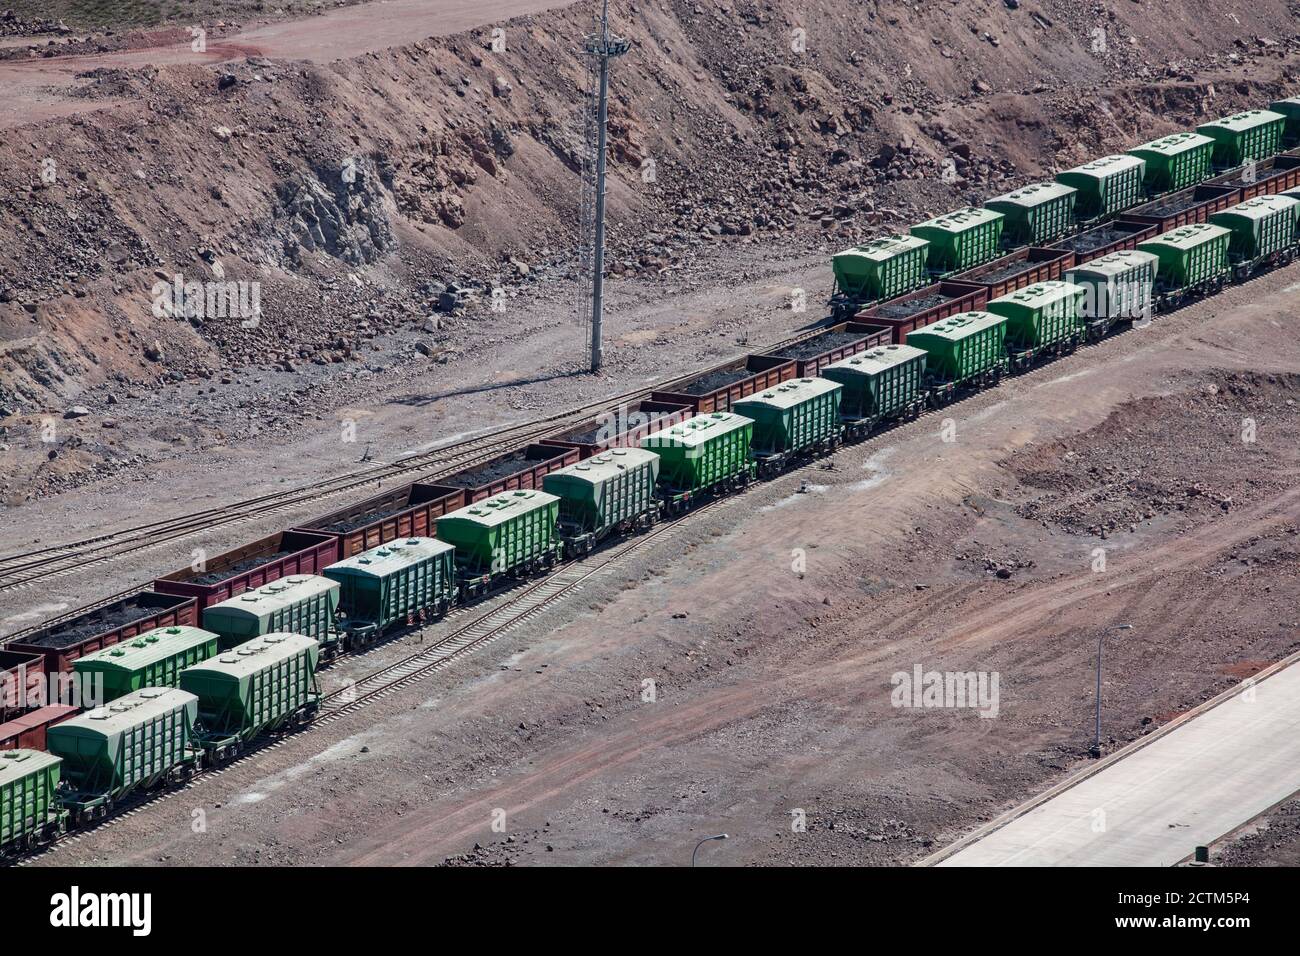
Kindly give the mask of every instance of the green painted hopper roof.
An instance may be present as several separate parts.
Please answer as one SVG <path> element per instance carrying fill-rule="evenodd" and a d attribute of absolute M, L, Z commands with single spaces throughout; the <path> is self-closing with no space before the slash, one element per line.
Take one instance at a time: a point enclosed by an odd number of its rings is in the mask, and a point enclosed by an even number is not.
<path fill-rule="evenodd" d="M 968 207 L 964 209 L 954 211 L 917 224 L 913 229 L 930 228 L 952 233 L 962 233 L 974 227 L 1003 218 L 1003 214 L 985 208 Z"/>
<path fill-rule="evenodd" d="M 1159 154 L 1165 156 L 1174 156 L 1201 147 L 1213 144 L 1213 139 L 1195 132 L 1179 132 L 1131 148 L 1130 153 L 1147 152 Z"/>
<path fill-rule="evenodd" d="M 874 376 L 892 367 L 914 359 L 927 357 L 925 350 L 903 344 L 883 346 L 868 350 L 822 368 L 823 373 L 832 369 L 854 372 L 867 376 Z"/>
<path fill-rule="evenodd" d="M 752 420 L 737 414 L 726 412 L 714 412 L 695 416 L 668 429 L 661 430 L 642 439 L 641 443 L 643 447 L 672 447 L 691 448 L 696 447 L 722 434 L 741 429 L 753 424 Z"/>
<path fill-rule="evenodd" d="M 559 469 L 545 477 L 565 476 L 593 484 L 597 484 L 614 477 L 630 468 L 638 467 L 659 457 L 656 453 L 642 448 L 619 448 L 608 450 L 576 464 Z"/>
<path fill-rule="evenodd" d="M 924 248 L 929 245 L 928 240 L 915 236 L 894 235 L 877 239 L 842 251 L 837 256 L 856 256 L 878 262 L 887 261 L 907 251 Z"/>
<path fill-rule="evenodd" d="M 1237 217 L 1256 221 L 1267 218 L 1283 210 L 1293 210 L 1300 202 L 1296 197 L 1285 194 L 1261 195 L 1219 212 L 1211 216 L 1212 221 L 1219 217 Z"/>
<path fill-rule="evenodd" d="M 218 639 L 217 634 L 196 627 L 180 626 L 154 629 L 120 643 L 84 656 L 73 662 L 74 669 L 93 664 L 103 667 L 136 670 L 173 656 L 189 648 L 205 644 Z"/>
<path fill-rule="evenodd" d="M 1197 130 L 1203 130 L 1208 128 L 1226 130 L 1233 132 L 1243 132 L 1262 125 L 1285 120 L 1285 115 L 1267 110 L 1258 109 L 1245 111 L 1197 126 Z"/>
<path fill-rule="evenodd" d="M 540 490 L 516 490 L 501 493 L 450 513 L 438 519 L 439 523 L 459 519 L 483 526 L 490 527 L 505 523 L 520 513 L 544 505 L 558 502 L 558 497 Z"/>
<path fill-rule="evenodd" d="M 128 694 L 102 707 L 89 711 L 49 728 L 46 736 L 79 731 L 96 735 L 109 735 L 121 732 L 174 711 L 184 705 L 193 705 L 197 703 L 196 695 L 174 688 L 150 687 Z"/>
<path fill-rule="evenodd" d="M 747 405 L 762 405 L 780 409 L 791 408 L 816 396 L 841 389 L 841 384 L 822 378 L 806 378 L 787 381 L 760 393 L 756 393 L 736 403 L 736 409 L 743 411 Z"/>
<path fill-rule="evenodd" d="M 200 664 L 188 668 L 182 673 L 197 673 L 206 672 L 223 674 L 238 679 L 242 679 L 260 671 L 270 664 L 280 660 L 289 659 L 319 644 L 314 639 L 298 634 L 283 632 L 276 632 L 250 640 Z"/>
<path fill-rule="evenodd" d="M 1115 154 L 1097 159 L 1065 171 L 1061 174 L 1075 174 L 1100 179 L 1108 178 L 1121 171 L 1141 165 L 1145 167 L 1145 161 L 1139 157 L 1126 154 Z"/>
<path fill-rule="evenodd" d="M 0 752 L 0 789 L 11 783 L 37 771 L 60 764 L 61 758 L 44 752 L 26 749 L 20 749 Z"/>
<path fill-rule="evenodd" d="M 1074 274 L 1104 277 L 1108 278 L 1124 274 L 1136 267 L 1150 266 L 1158 262 L 1158 257 L 1151 253 L 1139 250 L 1120 250 L 1072 268 L 1066 272 L 1067 282 Z"/>
<path fill-rule="evenodd" d="M 1035 309 L 1050 305 L 1064 298 L 1079 294 L 1085 291 L 1073 283 L 1057 280 L 1048 280 L 1028 286 L 990 301 L 987 305 L 991 306 L 995 303 L 1011 303 L 1031 309 Z"/>
<path fill-rule="evenodd" d="M 320 575 L 292 575 L 269 583 L 253 591 L 246 591 L 234 597 L 206 608 L 204 614 L 216 612 L 220 615 L 244 613 L 260 617 L 291 606 L 318 594 L 338 588 L 338 583 Z"/>
<path fill-rule="evenodd" d="M 1300 186 L 1292 189 L 1286 190 L 1279 194 L 1283 196 L 1300 198 Z"/>
<path fill-rule="evenodd" d="M 1187 225 L 1139 244 L 1139 249 L 1145 249 L 1150 246 L 1165 246 L 1181 250 L 1194 248 L 1211 238 L 1229 235 L 1230 230 L 1220 226 L 1208 223 Z"/>
<path fill-rule="evenodd" d="M 1026 186 L 1006 194 L 989 199 L 985 204 L 987 206 L 993 203 L 1003 203 L 1026 208 L 1034 208 L 1051 201 L 1077 193 L 1075 188 L 1061 183 L 1051 182 L 1041 182 Z"/>
<path fill-rule="evenodd" d="M 326 575 L 332 572 L 370 577 L 386 577 L 399 569 L 418 564 L 430 558 L 455 549 L 452 545 L 438 539 L 427 537 L 414 537 L 386 543 L 333 564 L 324 569 Z"/>
<path fill-rule="evenodd" d="M 990 327 L 1005 323 L 1007 318 L 984 311 L 972 311 L 955 315 L 934 323 L 920 328 L 908 334 L 909 340 L 914 336 L 932 336 L 957 341 Z"/>

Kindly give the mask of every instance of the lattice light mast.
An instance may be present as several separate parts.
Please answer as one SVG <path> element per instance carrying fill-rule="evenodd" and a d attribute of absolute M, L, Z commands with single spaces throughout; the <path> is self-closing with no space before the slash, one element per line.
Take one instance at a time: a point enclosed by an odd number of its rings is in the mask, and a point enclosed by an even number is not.
<path fill-rule="evenodd" d="M 607 150 L 608 90 L 610 60 L 628 53 L 630 42 L 609 32 L 608 0 L 603 0 L 598 32 L 586 35 L 583 41 L 583 53 L 592 59 L 585 110 L 582 191 L 580 206 L 579 279 L 579 308 L 590 329 L 590 365 L 592 373 L 600 371 L 602 362 L 603 287 Z"/>

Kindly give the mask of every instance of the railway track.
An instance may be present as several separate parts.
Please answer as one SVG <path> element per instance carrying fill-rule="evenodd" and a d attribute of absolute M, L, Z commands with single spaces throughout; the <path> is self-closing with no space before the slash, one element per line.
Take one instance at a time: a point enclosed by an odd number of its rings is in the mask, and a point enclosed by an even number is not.
<path fill-rule="evenodd" d="M 643 533 L 619 540 L 594 554 L 587 560 L 568 564 L 505 595 L 505 602 L 479 615 L 419 651 L 363 677 L 354 684 L 326 695 L 317 714 L 300 732 L 326 726 L 425 679 L 503 637 L 566 598 L 580 592 L 586 583 L 610 570 L 627 557 L 653 544 L 669 540 L 688 520 L 743 497 L 753 484 L 738 493 L 710 500 L 687 514 L 658 524 Z M 232 762 L 200 771 L 183 784 L 165 790 L 136 794 L 117 806 L 111 815 L 88 827 L 64 835 L 42 849 L 10 864 L 21 868 L 57 848 L 70 845 L 190 791 L 240 765 L 251 756 L 279 748 L 298 734 L 261 734 Z M 470 608 L 453 610 L 448 618 L 472 616 Z"/>
<path fill-rule="evenodd" d="M 378 465 L 296 488 L 137 526 L 83 540 L 0 557 L 0 593 L 30 589 L 38 584 L 180 542 L 199 534 L 265 520 L 305 504 L 322 502 L 361 492 L 373 483 L 417 477 L 433 482 L 517 449 L 618 404 L 635 402 L 655 390 L 669 390 L 688 379 L 727 367 L 729 361 L 699 372 L 693 372 L 537 420 L 500 429 L 483 436 L 406 457 L 387 465 Z M 139 591 L 137 586 L 42 622 L 39 628 L 108 604 Z M 821 332 L 818 326 L 764 347 L 765 352 L 794 344 Z M 34 626 L 0 640 L 0 646 L 38 628 Z"/>
<path fill-rule="evenodd" d="M 480 616 L 423 650 L 370 675 L 351 686 L 327 695 L 315 724 L 327 724 L 347 715 L 373 701 L 384 698 L 444 669 L 462 657 L 504 636 L 562 600 L 582 590 L 587 582 L 607 572 L 625 557 L 653 543 L 665 541 L 690 517 L 704 513 L 723 501 L 735 500 L 738 495 L 711 501 L 682 517 L 655 525 L 652 529 L 624 540 L 594 556 L 598 560 L 571 563 L 513 595 L 509 602 Z"/>
<path fill-rule="evenodd" d="M 433 480 L 484 462 L 504 452 L 512 451 L 555 430 L 557 424 L 548 420 L 544 423 L 532 423 L 441 449 L 405 458 L 398 462 L 295 489 L 132 528 L 80 542 L 0 560 L 0 592 L 27 588 L 38 582 L 70 574 L 179 541 L 202 532 L 235 527 L 284 513 L 303 504 L 327 501 L 384 481 L 418 475 Z"/>

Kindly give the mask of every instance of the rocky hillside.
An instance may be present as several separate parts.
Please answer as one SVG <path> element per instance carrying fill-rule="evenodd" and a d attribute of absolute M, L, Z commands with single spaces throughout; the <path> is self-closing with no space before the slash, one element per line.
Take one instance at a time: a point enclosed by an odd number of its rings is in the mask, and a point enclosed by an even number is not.
<path fill-rule="evenodd" d="M 56 406 L 111 376 L 132 382 L 209 376 L 251 364 L 348 363 L 376 333 L 450 307 L 485 308 L 495 287 L 541 295 L 571 278 L 584 68 L 573 40 L 591 26 L 591 3 L 506 22 L 502 50 L 486 29 L 331 63 L 248 58 L 224 65 L 86 70 L 78 96 L 105 109 L 10 132 L 0 152 L 0 415 Z M 1059 167 L 1296 89 L 1300 36 L 1296 2 L 1125 2 L 1081 4 L 1068 0 L 684 2 L 615 2 L 616 29 L 634 41 L 633 52 L 617 64 L 612 107 L 611 272 L 672 279 L 675 269 L 710 243 L 841 244 L 1009 188 Z M 258 283 L 258 318 L 202 312 L 173 290 L 192 282 Z"/>

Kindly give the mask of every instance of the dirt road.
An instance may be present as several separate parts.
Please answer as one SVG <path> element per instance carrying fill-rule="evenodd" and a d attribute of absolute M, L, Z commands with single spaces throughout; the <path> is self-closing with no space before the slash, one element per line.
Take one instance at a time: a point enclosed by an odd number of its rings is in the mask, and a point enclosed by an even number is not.
<path fill-rule="evenodd" d="M 381 0 L 371 3 L 335 9 L 316 17 L 274 22 L 204 43 L 202 52 L 195 52 L 189 35 L 160 44 L 99 55 L 58 56 L 0 62 L 0 88 L 5 91 L 6 108 L 0 118 L 0 129 L 120 105 L 114 101 L 73 99 L 71 92 L 82 83 L 78 75 L 101 69 L 124 69 L 196 63 L 214 65 L 251 56 L 323 62 L 358 56 L 432 36 L 446 36 L 488 25 L 500 25 L 511 18 L 565 6 L 572 0 Z"/>

